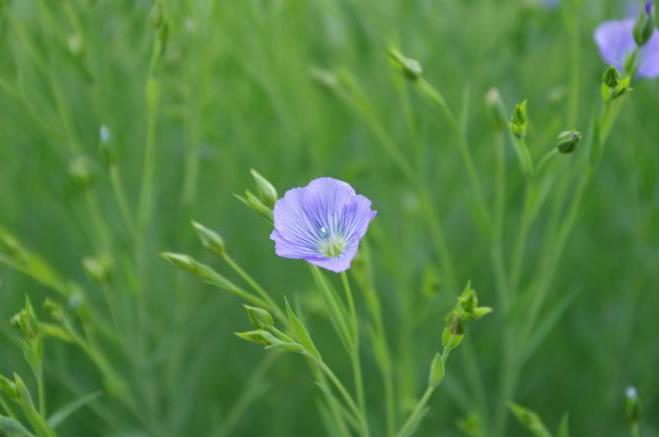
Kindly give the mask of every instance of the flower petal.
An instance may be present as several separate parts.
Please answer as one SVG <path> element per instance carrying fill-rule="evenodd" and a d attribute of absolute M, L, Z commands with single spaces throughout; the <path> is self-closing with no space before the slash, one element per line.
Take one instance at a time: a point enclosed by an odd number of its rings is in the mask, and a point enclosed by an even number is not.
<path fill-rule="evenodd" d="M 639 56 L 638 74 L 642 77 L 649 78 L 655 78 L 659 76 L 659 31 L 655 31 L 651 38 L 641 50 Z"/>
<path fill-rule="evenodd" d="M 624 70 L 624 64 L 628 55 L 632 53 L 636 45 L 633 38 L 634 19 L 626 19 L 618 21 L 608 21 L 603 23 L 597 27 L 594 34 L 594 38 L 602 57 L 606 63 L 613 65 L 620 70 Z"/>

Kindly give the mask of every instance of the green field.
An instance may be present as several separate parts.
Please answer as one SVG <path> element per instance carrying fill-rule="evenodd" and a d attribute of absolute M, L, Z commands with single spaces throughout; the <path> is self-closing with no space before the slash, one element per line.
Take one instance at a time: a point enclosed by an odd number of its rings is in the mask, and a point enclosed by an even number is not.
<path fill-rule="evenodd" d="M 606 66 L 592 37 L 599 22 L 624 17 L 643 2 L 568 0 L 554 6 L 515 0 L 0 0 L 0 435 L 15 437 L 321 436 L 568 437 L 651 436 L 659 436 L 659 164 L 658 81 L 629 75 L 631 92 L 607 100 L 601 95 L 624 89 L 624 81 L 610 89 L 601 82 Z M 370 199 L 377 212 L 352 266 L 343 276 L 275 255 L 269 201 L 249 171 L 253 169 L 273 184 L 279 195 L 324 175 L 344 180 Z M 243 303 L 269 310 L 286 341 L 267 350 L 233 334 L 252 330 Z M 469 282 L 491 314 L 467 323 L 471 309 L 455 301 Z M 192 220 L 222 236 L 225 255 L 204 247 Z M 579 132 L 567 137 L 572 153 L 558 152 L 557 136 L 564 131 Z M 437 352 L 444 366 L 429 386 L 429 369 Z M 639 406 L 624 397 L 630 386 L 638 390 Z M 464 334 L 456 348 L 442 346 Z"/>

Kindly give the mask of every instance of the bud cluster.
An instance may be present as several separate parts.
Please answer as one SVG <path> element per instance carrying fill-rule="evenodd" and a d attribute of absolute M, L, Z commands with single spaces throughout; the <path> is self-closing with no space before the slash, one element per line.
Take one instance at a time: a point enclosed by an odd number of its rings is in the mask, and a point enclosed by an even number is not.
<path fill-rule="evenodd" d="M 631 76 L 627 76 L 622 79 L 617 69 L 613 66 L 609 66 L 602 75 L 601 92 L 602 98 L 604 102 L 610 102 L 632 91 L 631 85 Z"/>

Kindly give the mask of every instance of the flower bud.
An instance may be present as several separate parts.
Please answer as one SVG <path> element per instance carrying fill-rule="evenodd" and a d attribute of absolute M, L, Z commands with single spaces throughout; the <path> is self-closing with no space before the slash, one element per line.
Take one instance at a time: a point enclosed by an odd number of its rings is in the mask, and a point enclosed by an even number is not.
<path fill-rule="evenodd" d="M 250 171 L 253 178 L 254 178 L 259 196 L 267 205 L 273 206 L 278 199 L 278 195 L 277 191 L 273 185 L 265 178 L 255 170 L 251 169 Z"/>
<path fill-rule="evenodd" d="M 274 320 L 271 314 L 267 310 L 260 308 L 247 305 L 243 305 L 248 317 L 250 322 L 255 328 L 260 329 L 271 329 L 274 325 Z"/>
<path fill-rule="evenodd" d="M 617 87 L 620 81 L 619 73 L 615 66 L 609 66 L 605 71 L 602 76 L 602 83 L 609 88 L 613 88 Z"/>
<path fill-rule="evenodd" d="M 436 387 L 440 384 L 443 379 L 445 375 L 445 367 L 440 353 L 436 353 L 432 361 L 429 376 L 428 385 L 432 387 Z"/>
<path fill-rule="evenodd" d="M 39 324 L 29 302 L 26 297 L 26 307 L 18 313 L 13 316 L 10 321 L 10 324 L 18 329 L 22 337 L 26 340 L 32 340 L 39 336 L 40 333 Z"/>
<path fill-rule="evenodd" d="M 509 126 L 513 135 L 518 139 L 523 139 L 526 137 L 528 125 L 527 102 L 525 99 L 524 101 L 516 105 L 513 114 L 510 119 Z"/>
<path fill-rule="evenodd" d="M 478 300 L 475 291 L 469 282 L 466 287 L 458 298 L 458 302 L 463 311 L 468 314 L 472 313 L 476 308 L 478 304 Z"/>
<path fill-rule="evenodd" d="M 652 0 L 648 0 L 640 12 L 633 29 L 633 33 L 634 39 L 638 47 L 644 46 L 651 38 L 655 30 L 655 14 L 653 2 Z"/>
<path fill-rule="evenodd" d="M 252 343 L 257 344 L 268 346 L 272 346 L 282 342 L 269 332 L 264 330 L 259 329 L 259 330 L 235 333 L 238 337 L 244 340 Z"/>
<path fill-rule="evenodd" d="M 244 196 L 235 195 L 239 200 L 249 208 L 268 220 L 272 221 L 273 217 L 273 213 L 272 208 L 267 206 L 255 195 L 248 190 L 246 190 Z"/>
<path fill-rule="evenodd" d="M 396 49 L 389 49 L 389 55 L 394 65 L 401 69 L 406 78 L 413 81 L 417 80 L 421 76 L 423 72 L 422 68 L 418 61 L 414 60 L 415 59 L 405 57 L 401 52 Z"/>
<path fill-rule="evenodd" d="M 454 311 L 447 316 L 444 330 L 442 336 L 442 345 L 446 348 L 454 349 L 462 342 L 464 335 L 464 324 L 459 315 Z"/>
<path fill-rule="evenodd" d="M 568 154 L 573 152 L 580 142 L 582 137 L 581 133 L 573 130 L 569 131 L 564 131 L 559 134 L 557 138 L 557 147 L 560 152 L 564 154 Z"/>
<path fill-rule="evenodd" d="M 197 222 L 193 221 L 192 223 L 195 230 L 199 238 L 204 246 L 212 252 L 221 257 L 226 253 L 225 248 L 224 241 L 221 236 L 208 228 Z"/>
<path fill-rule="evenodd" d="M 303 353 L 305 350 L 303 346 L 299 343 L 283 342 L 279 342 L 277 343 L 266 347 L 266 349 L 271 350 L 280 350 L 286 352 L 299 353 Z"/>

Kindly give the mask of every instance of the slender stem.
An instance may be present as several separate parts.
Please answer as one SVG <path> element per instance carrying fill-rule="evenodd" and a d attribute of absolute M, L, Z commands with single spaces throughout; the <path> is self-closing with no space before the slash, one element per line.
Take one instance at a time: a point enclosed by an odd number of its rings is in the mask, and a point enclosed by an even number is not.
<path fill-rule="evenodd" d="M 639 423 L 633 423 L 630 427 L 630 436 L 633 437 L 641 437 L 640 428 L 638 424 Z"/>
<path fill-rule="evenodd" d="M 353 296 L 348 276 L 345 272 L 340 272 L 341 279 L 348 304 L 348 308 L 350 315 L 352 338 L 351 344 L 352 348 L 350 352 L 351 361 L 353 372 L 357 402 L 365 422 L 365 430 L 368 434 L 367 414 L 364 391 L 363 379 L 361 365 L 359 342 L 359 327 L 357 314 Z"/>
<path fill-rule="evenodd" d="M 42 417 L 46 417 L 46 402 L 45 387 L 43 375 L 43 369 L 40 365 L 39 368 L 35 373 L 35 377 L 37 385 L 38 397 L 38 409 L 39 413 Z"/>
<path fill-rule="evenodd" d="M 411 414 L 410 414 L 400 430 L 396 435 L 396 437 L 407 437 L 414 429 L 425 410 L 427 404 L 438 385 L 431 385 L 429 384 L 422 396 L 417 403 Z M 443 350 L 440 358 L 444 367 L 445 366 L 452 349 L 446 345 Z M 448 344 L 451 344 L 451 339 L 449 339 Z"/>
<path fill-rule="evenodd" d="M 464 164 L 466 168 L 468 177 L 476 198 L 476 214 L 478 223 L 486 229 L 489 225 L 490 221 L 490 215 L 485 198 L 480 178 L 473 161 L 473 157 L 466 137 L 465 131 L 459 122 L 457 118 L 446 102 L 441 92 L 423 78 L 419 78 L 416 83 L 422 94 L 429 98 L 432 103 L 442 111 L 452 128 L 453 128 L 458 139 L 458 143 Z"/>
<path fill-rule="evenodd" d="M 366 421 L 356 403 L 343 384 L 334 373 L 327 365 L 324 361 L 320 360 L 313 356 L 306 354 L 306 356 L 312 359 L 317 364 L 319 368 L 330 380 L 346 403 L 350 411 L 361 425 L 361 435 L 365 437 L 369 435 L 368 428 Z"/>
<path fill-rule="evenodd" d="M 239 265 L 235 261 L 231 256 L 226 253 L 223 256 L 224 261 L 251 287 L 259 294 L 268 305 L 269 308 L 274 312 L 276 317 L 282 321 L 286 321 L 286 317 L 284 313 L 266 290 L 255 280 Z"/>

